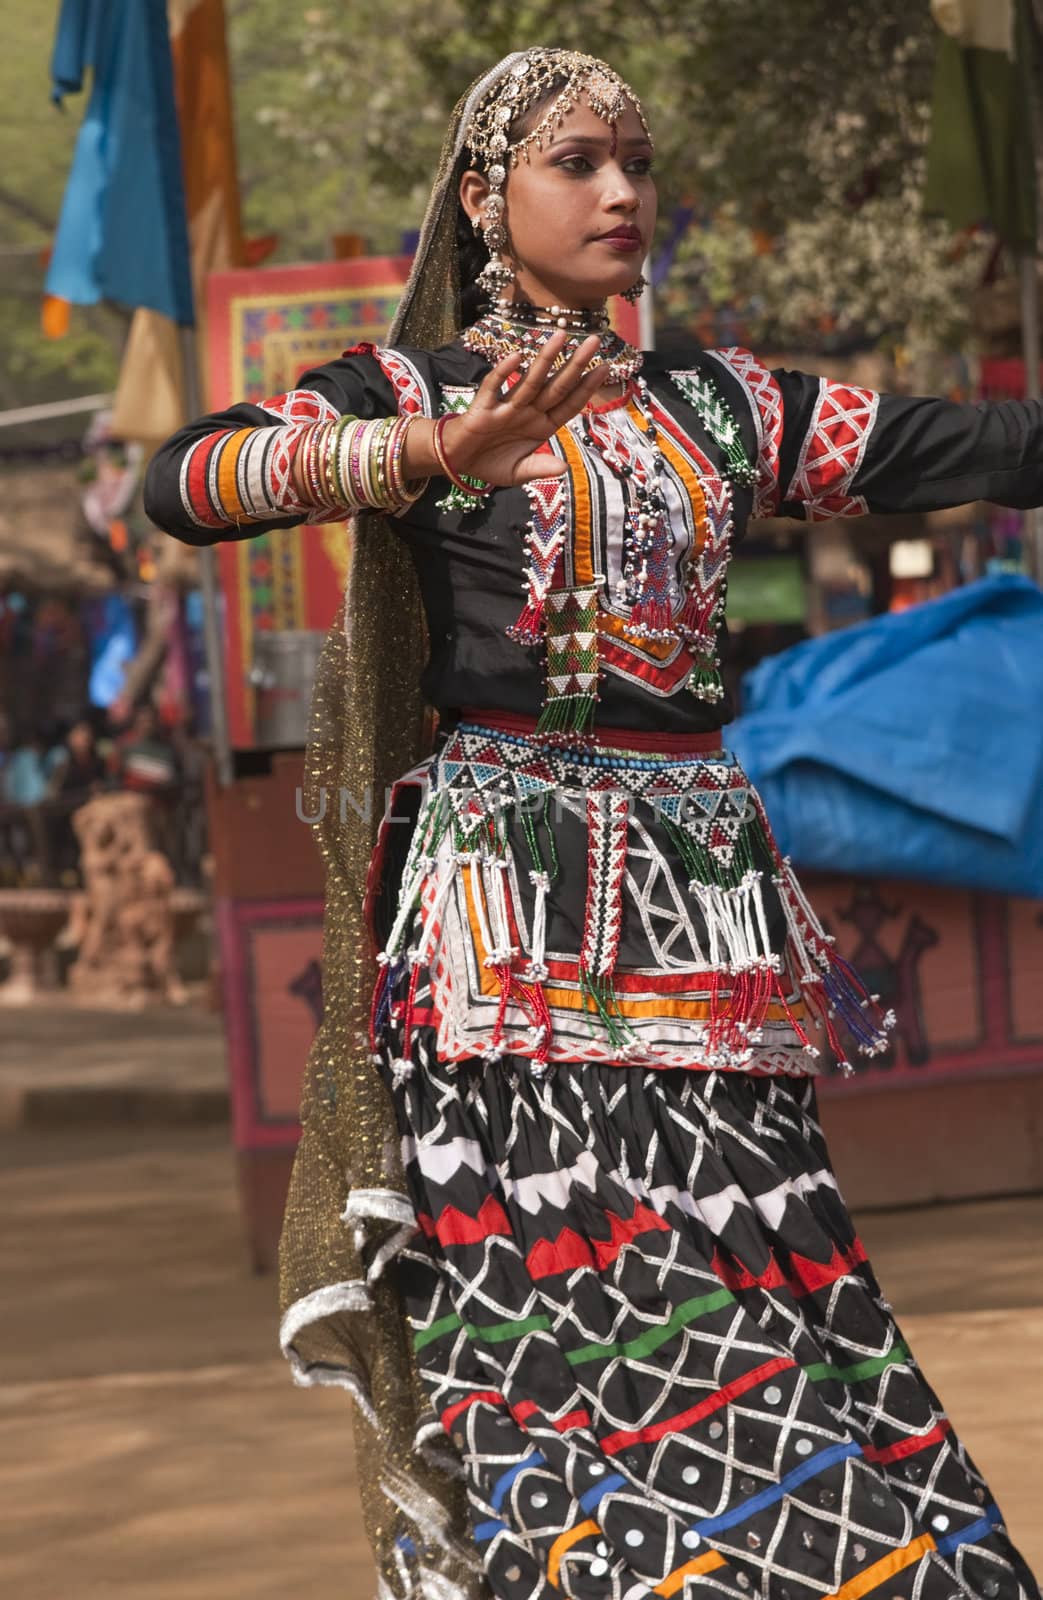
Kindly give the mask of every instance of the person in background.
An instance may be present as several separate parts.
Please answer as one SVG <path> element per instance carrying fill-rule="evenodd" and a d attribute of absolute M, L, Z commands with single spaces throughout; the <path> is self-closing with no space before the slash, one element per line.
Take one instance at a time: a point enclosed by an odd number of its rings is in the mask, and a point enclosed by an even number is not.
<path fill-rule="evenodd" d="M 6 821 L 4 850 L 11 856 L 15 880 L 25 882 L 47 881 L 52 875 L 52 841 L 44 808 L 53 791 L 56 752 L 50 748 L 50 741 L 38 728 L 32 728 L 15 745 L 5 762 L 0 777 L 0 797 L 13 811 Z"/>
<path fill-rule="evenodd" d="M 0 797 L 3 793 L 4 774 L 11 752 L 11 743 L 12 735 L 10 719 L 6 711 L 0 709 Z"/>
<path fill-rule="evenodd" d="M 41 804 L 50 794 L 50 761 L 46 739 L 39 730 L 33 729 L 14 747 L 3 767 L 3 799 L 12 805 L 31 807 Z"/>
<path fill-rule="evenodd" d="M 105 759 L 98 747 L 94 726 L 87 716 L 82 716 L 73 723 L 62 742 L 48 758 L 48 766 L 52 769 L 51 781 L 53 794 L 72 803 L 81 803 L 104 787 L 109 775 Z"/>
<path fill-rule="evenodd" d="M 63 740 L 48 756 L 48 797 L 53 803 L 46 808 L 44 831 L 47 843 L 49 873 L 61 884 L 70 885 L 78 881 L 79 847 L 71 821 L 73 813 L 104 788 L 109 780 L 108 766 L 97 744 L 94 727 L 89 717 L 83 714 L 70 726 Z"/>
<path fill-rule="evenodd" d="M 179 774 L 178 756 L 174 746 L 162 728 L 156 709 L 149 701 L 136 707 L 129 728 L 115 743 L 115 775 L 120 788 L 156 795 L 167 795 L 177 785 Z"/>
<path fill-rule="evenodd" d="M 176 800 L 181 791 L 182 770 L 178 751 L 162 723 L 155 706 L 150 702 L 144 702 L 135 709 L 128 729 L 116 740 L 113 759 L 115 782 L 120 789 L 149 796 L 152 802 L 152 823 L 154 843 L 169 859 L 175 855 L 176 818 L 175 813 Z"/>

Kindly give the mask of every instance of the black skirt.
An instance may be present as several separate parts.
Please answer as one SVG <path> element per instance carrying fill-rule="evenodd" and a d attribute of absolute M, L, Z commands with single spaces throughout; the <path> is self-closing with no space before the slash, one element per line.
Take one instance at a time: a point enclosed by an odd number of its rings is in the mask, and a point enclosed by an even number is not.
<path fill-rule="evenodd" d="M 389 1038 L 378 1050 L 396 1104 L 419 1233 L 397 1264 L 434 1431 L 440 1425 L 466 1479 L 476 1546 L 496 1600 L 542 1600 L 557 1595 L 623 1600 L 716 1593 L 783 1600 L 823 1595 L 1034 1600 L 1039 1590 L 1004 1530 L 1001 1513 L 915 1361 L 881 1293 L 837 1187 L 817 1118 L 812 1081 L 715 1072 L 564 1063 L 541 1075 L 519 1059 L 449 1065 L 436 1059 L 431 1029 L 414 1035 L 408 1072 Z"/>

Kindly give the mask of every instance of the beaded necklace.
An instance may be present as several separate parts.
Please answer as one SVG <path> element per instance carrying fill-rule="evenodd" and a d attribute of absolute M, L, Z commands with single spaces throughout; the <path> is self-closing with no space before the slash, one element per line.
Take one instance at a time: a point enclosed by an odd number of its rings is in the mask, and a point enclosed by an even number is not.
<path fill-rule="evenodd" d="M 519 350 L 523 355 L 521 371 L 526 371 L 551 337 L 558 332 L 566 332 L 566 345 L 555 360 L 552 370 L 558 371 L 592 333 L 599 334 L 600 347 L 590 363 L 592 367 L 606 366 L 612 383 L 624 385 L 636 376 L 642 364 L 641 353 L 621 339 L 608 325 L 607 313 L 601 312 L 578 312 L 558 307 L 533 307 L 500 301 L 495 308 L 462 332 L 461 341 L 468 350 L 483 357 L 493 365 Z"/>
<path fill-rule="evenodd" d="M 611 424 L 609 412 L 590 406 L 581 414 L 582 440 L 586 448 L 595 450 L 621 484 L 624 506 L 622 575 L 617 586 L 617 600 L 630 609 L 629 629 L 640 638 L 664 640 L 677 636 L 672 623 L 675 599 L 679 598 L 671 570 L 672 540 L 669 523 L 669 509 L 661 485 L 667 466 L 658 445 L 658 432 L 651 413 L 647 384 L 641 378 L 634 381 L 623 401 L 632 403 L 640 415 L 650 458 L 628 441 L 626 433 Z"/>
<path fill-rule="evenodd" d="M 500 316 L 521 324 L 558 330 L 580 331 L 588 336 L 593 332 L 601 333 L 609 327 L 609 316 L 605 307 L 585 308 L 564 307 L 553 304 L 545 307 L 536 305 L 526 300 L 510 300 L 502 298 L 496 301 L 494 309 Z"/>

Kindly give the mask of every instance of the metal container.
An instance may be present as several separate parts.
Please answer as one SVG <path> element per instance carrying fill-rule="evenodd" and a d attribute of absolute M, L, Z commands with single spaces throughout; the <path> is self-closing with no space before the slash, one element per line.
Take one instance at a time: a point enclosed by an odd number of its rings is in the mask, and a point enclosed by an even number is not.
<path fill-rule="evenodd" d="M 249 681 L 255 696 L 255 745 L 264 749 L 301 748 L 307 743 L 313 682 L 325 635 L 322 630 L 285 630 L 255 635 L 253 664 L 249 673 Z"/>

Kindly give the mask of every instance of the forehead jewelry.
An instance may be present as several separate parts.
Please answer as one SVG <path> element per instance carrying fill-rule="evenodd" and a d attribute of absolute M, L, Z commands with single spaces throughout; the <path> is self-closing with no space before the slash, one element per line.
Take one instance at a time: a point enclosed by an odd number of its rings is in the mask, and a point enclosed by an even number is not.
<path fill-rule="evenodd" d="M 483 162 L 489 190 L 480 215 L 480 224 L 491 259 L 478 278 L 485 290 L 493 299 L 501 295 L 513 279 L 513 271 L 498 259 L 508 244 L 503 189 L 510 169 L 523 157 L 528 162 L 533 148 L 541 149 L 545 140 L 584 97 L 594 114 L 613 127 L 631 104 L 651 142 L 651 136 L 641 104 L 631 89 L 606 62 L 579 52 L 539 48 L 528 51 L 494 85 L 479 104 L 464 136 L 473 157 Z M 509 141 L 508 128 L 550 94 L 549 104 L 537 124 L 519 140 Z"/>

